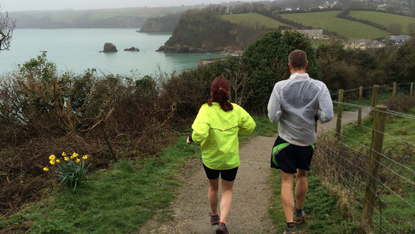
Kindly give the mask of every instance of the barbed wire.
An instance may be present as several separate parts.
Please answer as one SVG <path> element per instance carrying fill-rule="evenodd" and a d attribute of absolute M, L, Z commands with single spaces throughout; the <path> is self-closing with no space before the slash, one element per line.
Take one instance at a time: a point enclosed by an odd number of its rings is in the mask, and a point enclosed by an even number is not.
<path fill-rule="evenodd" d="M 415 171 L 390 158 L 382 153 L 378 152 L 363 144 L 352 139 L 347 137 L 347 136 L 341 134 L 341 136 L 345 138 L 370 150 L 372 150 L 385 158 L 397 164 L 415 174 Z M 399 174 L 393 170 L 382 163 L 378 160 L 374 158 L 372 158 L 373 160 L 381 165 L 393 173 L 397 175 L 411 184 L 415 186 L 415 183 L 409 180 L 405 177 Z M 361 151 L 357 150 L 356 150 L 352 147 L 340 141 L 339 141 L 333 137 L 329 137 L 335 140 L 339 143 L 344 144 L 345 146 L 354 150 L 361 153 L 369 158 L 370 158 L 370 155 Z M 328 131 L 331 132 L 338 134 L 337 133 L 333 131 Z"/>
<path fill-rule="evenodd" d="M 384 187 L 389 189 L 390 191 L 395 193 L 397 195 L 394 191 L 377 179 L 372 175 L 369 173 L 364 169 L 358 166 L 353 164 L 352 162 L 341 155 L 323 143 L 321 142 L 325 147 L 343 159 L 355 167 L 359 168 L 360 169 L 372 178 L 374 179 L 380 184 Z M 401 218 L 405 220 L 405 218 L 394 209 L 388 205 L 388 207 L 392 210 Z M 327 154 L 326 154 L 330 159 L 342 168 L 344 167 L 341 165 L 335 160 Z M 368 186 L 367 186 L 366 182 L 366 188 L 370 188 L 368 189 L 371 190 L 372 193 L 377 194 L 378 198 L 379 196 L 379 194 Z M 401 199 L 415 209 L 412 205 L 398 195 Z M 347 172 L 352 176 L 355 176 L 349 172 L 349 170 L 344 170 Z M 411 226 L 415 228 L 412 224 L 408 223 Z M 373 205 L 372 208 L 374 208 Z"/>
<path fill-rule="evenodd" d="M 373 209 L 373 210 L 378 212 L 379 216 L 385 220 L 397 233 L 399 233 L 397 229 L 386 220 L 384 216 L 382 216 L 378 210 L 374 207 L 372 205 L 366 198 L 366 197 L 362 195 L 362 194 L 358 192 L 366 201 Z M 346 179 L 341 176 L 334 167 L 330 165 L 339 176 L 348 184 L 349 184 Z M 340 164 L 326 153 L 325 153 L 332 161 L 341 167 L 342 167 Z M 377 194 L 377 192 L 373 191 L 370 187 L 366 187 L 368 188 L 375 194 Z M 396 214 L 400 216 L 401 218 L 406 219 L 403 217 L 398 213 L 394 210 Z M 374 222 L 376 222 L 373 218 L 373 216 L 368 213 L 367 214 L 371 217 Z M 340 156 L 337 152 L 333 151 L 334 152 L 338 155 Z M 348 170 L 345 171 L 348 172 L 350 174 Z M 351 174 L 352 176 L 354 175 L 352 174 Z M 330 147 L 329 149 L 331 150 Z M 357 191 L 359 190 L 354 190 Z M 382 228 L 381 225 L 380 227 Z"/>

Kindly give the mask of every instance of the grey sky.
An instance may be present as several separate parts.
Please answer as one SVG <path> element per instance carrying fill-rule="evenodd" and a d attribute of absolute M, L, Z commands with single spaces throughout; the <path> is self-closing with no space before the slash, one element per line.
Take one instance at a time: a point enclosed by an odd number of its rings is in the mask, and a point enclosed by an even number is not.
<path fill-rule="evenodd" d="M 113 8 L 136 7 L 145 7 L 143 6 L 151 7 L 168 6 L 193 5 L 197 5 L 202 3 L 207 4 L 218 4 L 222 2 L 229 2 L 231 1 L 217 0 L 0 0 L 1 9 L 4 11 L 10 11 L 8 12 L 17 11 L 40 10 L 61 10 L 71 8 L 75 10 L 96 9 Z M 254 2 L 259 0 L 245 1 L 247 0 L 241 0 L 241 2 Z"/>

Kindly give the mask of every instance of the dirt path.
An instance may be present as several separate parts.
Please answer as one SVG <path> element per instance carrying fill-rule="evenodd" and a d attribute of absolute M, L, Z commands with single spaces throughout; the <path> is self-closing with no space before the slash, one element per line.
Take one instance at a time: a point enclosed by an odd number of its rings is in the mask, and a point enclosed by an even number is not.
<path fill-rule="evenodd" d="M 230 233 L 236 234 L 271 233 L 281 233 L 274 226 L 268 216 L 268 210 L 270 206 L 270 199 L 272 192 L 268 183 L 271 174 L 270 161 L 270 155 L 271 149 L 276 137 L 256 137 L 240 147 L 240 152 L 241 162 L 235 182 L 233 191 L 233 203 L 226 224 Z M 173 212 L 173 220 L 166 222 L 159 222 L 156 217 L 149 221 L 138 233 L 171 233 L 175 234 L 182 233 L 203 234 L 207 233 L 210 234 L 215 233 L 216 226 L 210 225 L 210 219 L 209 215 L 210 210 L 207 198 L 208 184 L 202 165 L 201 159 L 189 161 L 188 165 L 184 167 L 184 171 L 190 174 L 186 179 L 187 183 L 178 191 L 176 200 L 171 204 L 170 208 Z M 357 112 L 343 112 L 342 125 L 352 122 L 357 120 Z M 330 122 L 323 125 L 319 124 L 318 128 L 318 132 L 326 131 L 335 129 L 337 119 L 336 117 Z M 363 108 L 363 116 L 369 114 L 367 110 Z"/>

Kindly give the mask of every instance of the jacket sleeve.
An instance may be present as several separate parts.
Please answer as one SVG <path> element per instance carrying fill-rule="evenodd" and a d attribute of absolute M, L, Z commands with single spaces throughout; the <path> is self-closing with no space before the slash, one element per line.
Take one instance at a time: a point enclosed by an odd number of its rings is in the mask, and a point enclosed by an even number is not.
<path fill-rule="evenodd" d="M 256 124 L 254 120 L 249 114 L 250 113 L 246 112 L 242 107 L 241 110 L 241 115 L 240 113 L 241 119 L 241 123 L 239 126 L 239 133 L 242 135 L 248 135 L 252 133 L 256 126 Z"/>
<path fill-rule="evenodd" d="M 280 118 L 282 113 L 281 108 L 281 98 L 279 93 L 277 92 L 276 85 L 275 85 L 271 94 L 268 104 L 268 114 L 269 120 L 273 123 L 274 123 L 278 122 Z"/>
<path fill-rule="evenodd" d="M 319 103 L 319 111 L 317 112 L 318 118 L 319 119 L 321 123 L 325 123 L 331 121 L 333 117 L 334 113 L 333 109 L 333 105 L 331 97 L 328 89 L 326 85 L 324 85 L 323 90 L 320 96 L 318 101 Z"/>
<path fill-rule="evenodd" d="M 204 108 L 203 105 L 200 109 L 198 114 L 192 126 L 193 131 L 191 137 L 192 135 L 192 140 L 197 143 L 201 143 L 202 142 L 208 137 L 209 133 L 209 125 L 210 127 L 209 121 L 209 117 L 207 112 L 207 108 Z"/>

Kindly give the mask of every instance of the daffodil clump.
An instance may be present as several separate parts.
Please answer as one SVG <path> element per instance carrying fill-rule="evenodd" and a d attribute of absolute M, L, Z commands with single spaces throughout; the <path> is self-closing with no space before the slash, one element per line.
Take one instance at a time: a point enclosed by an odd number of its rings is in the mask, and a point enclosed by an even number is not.
<path fill-rule="evenodd" d="M 51 165 L 51 169 L 56 173 L 56 177 L 61 184 L 66 186 L 75 190 L 81 183 L 85 179 L 87 171 L 90 165 L 85 166 L 85 162 L 88 158 L 88 154 L 81 157 L 75 152 L 69 157 L 64 151 L 62 154 L 62 158 L 58 159 L 55 155 L 49 155 L 49 164 Z M 45 171 L 49 171 L 49 167 L 44 167 L 43 170 Z"/>

